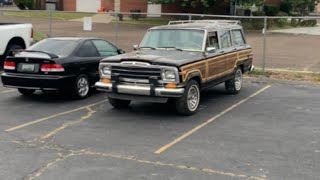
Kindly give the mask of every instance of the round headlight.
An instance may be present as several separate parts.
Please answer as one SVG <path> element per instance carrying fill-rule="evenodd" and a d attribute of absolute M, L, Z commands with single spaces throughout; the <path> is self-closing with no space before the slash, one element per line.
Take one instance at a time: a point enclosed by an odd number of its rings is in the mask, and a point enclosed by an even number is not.
<path fill-rule="evenodd" d="M 176 77 L 176 75 L 174 71 L 166 70 L 164 74 L 165 75 L 165 79 L 175 79 Z"/>
<path fill-rule="evenodd" d="M 111 74 L 111 70 L 110 67 L 103 67 L 102 69 L 102 73 L 105 75 L 110 75 Z"/>

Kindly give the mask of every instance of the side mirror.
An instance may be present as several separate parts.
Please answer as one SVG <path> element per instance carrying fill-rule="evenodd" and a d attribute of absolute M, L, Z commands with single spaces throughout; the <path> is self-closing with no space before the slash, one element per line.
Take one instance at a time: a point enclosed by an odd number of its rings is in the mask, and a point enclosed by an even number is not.
<path fill-rule="evenodd" d="M 206 50 L 207 52 L 211 52 L 211 53 L 216 51 L 216 47 L 207 47 Z"/>
<path fill-rule="evenodd" d="M 138 45 L 133 45 L 133 50 L 136 50 L 140 47 Z"/>
<path fill-rule="evenodd" d="M 124 50 L 120 49 L 117 50 L 118 54 L 124 54 L 126 52 Z"/>

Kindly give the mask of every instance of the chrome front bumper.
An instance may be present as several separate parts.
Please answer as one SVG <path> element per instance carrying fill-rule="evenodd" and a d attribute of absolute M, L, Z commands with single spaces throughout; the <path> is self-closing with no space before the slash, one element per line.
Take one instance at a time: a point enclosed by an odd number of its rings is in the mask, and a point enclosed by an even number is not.
<path fill-rule="evenodd" d="M 96 82 L 95 86 L 98 90 L 108 92 L 113 94 L 113 89 L 116 89 L 116 93 L 115 91 L 114 93 L 124 94 L 139 95 L 147 96 L 151 96 L 152 92 L 151 93 L 152 89 L 151 86 L 132 85 L 124 84 L 119 84 L 115 85 L 118 87 L 114 88 L 112 84 L 113 83 L 106 83 L 102 82 L 98 81 L 100 82 Z M 159 87 L 155 87 L 154 90 L 154 94 L 155 96 L 164 97 L 181 97 L 183 94 L 185 90 L 184 88 L 169 88 Z"/>

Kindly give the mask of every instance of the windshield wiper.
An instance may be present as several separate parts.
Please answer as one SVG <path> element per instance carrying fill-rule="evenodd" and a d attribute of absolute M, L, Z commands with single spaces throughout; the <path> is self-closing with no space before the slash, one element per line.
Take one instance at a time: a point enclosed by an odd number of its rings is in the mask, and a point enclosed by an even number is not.
<path fill-rule="evenodd" d="M 143 47 L 139 47 L 139 49 L 150 49 L 155 50 L 156 48 L 149 46 L 141 46 Z"/>
<path fill-rule="evenodd" d="M 163 46 L 161 47 L 157 47 L 159 48 L 170 49 L 174 49 L 180 51 L 184 51 L 182 49 L 172 46 Z"/>
<path fill-rule="evenodd" d="M 19 52 L 29 52 L 42 53 L 47 55 L 51 58 L 54 59 L 52 58 L 56 58 L 60 57 L 56 55 L 55 54 L 46 52 L 44 51 L 30 50 L 23 50 Z"/>

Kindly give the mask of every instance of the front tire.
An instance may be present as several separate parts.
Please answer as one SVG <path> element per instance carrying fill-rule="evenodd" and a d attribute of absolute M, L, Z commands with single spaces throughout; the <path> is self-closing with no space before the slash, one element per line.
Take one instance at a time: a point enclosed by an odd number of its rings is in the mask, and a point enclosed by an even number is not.
<path fill-rule="evenodd" d="M 25 89 L 19 88 L 18 90 L 22 95 L 27 96 L 28 96 L 32 95 L 35 91 L 36 90 L 30 89 Z"/>
<path fill-rule="evenodd" d="M 83 99 L 87 97 L 89 95 L 90 89 L 90 83 L 88 77 L 85 75 L 83 74 L 78 76 L 74 85 L 73 93 L 75 97 L 79 99 Z"/>
<path fill-rule="evenodd" d="M 191 115 L 195 113 L 198 109 L 198 108 L 200 101 L 200 90 L 198 82 L 194 80 L 191 80 L 188 84 L 182 97 L 178 98 L 176 101 L 176 109 L 179 114 L 184 115 Z"/>
<path fill-rule="evenodd" d="M 240 91 L 242 87 L 243 80 L 243 76 L 242 71 L 240 68 L 237 68 L 234 74 L 234 77 L 231 79 L 225 82 L 225 86 L 227 93 L 232 94 L 238 94 Z"/>
<path fill-rule="evenodd" d="M 129 100 L 125 100 L 117 99 L 109 97 L 108 98 L 109 102 L 114 108 L 118 109 L 122 109 L 126 108 L 130 105 L 131 101 Z"/>

